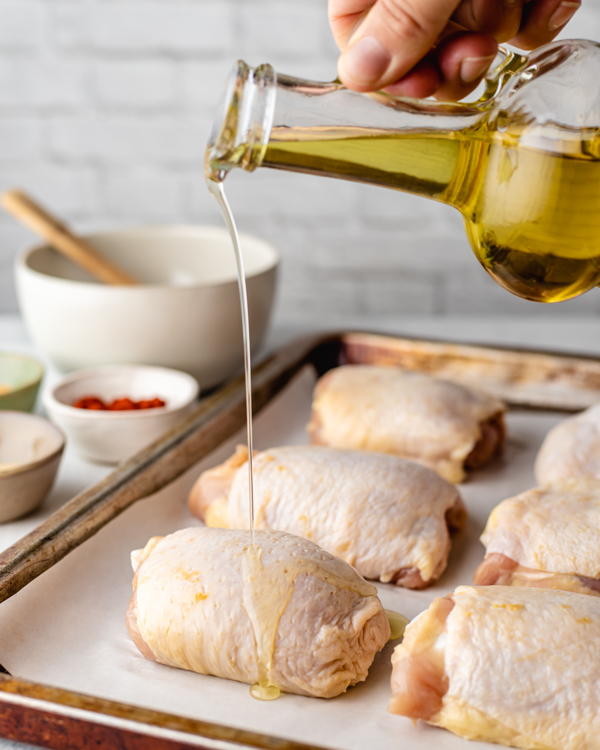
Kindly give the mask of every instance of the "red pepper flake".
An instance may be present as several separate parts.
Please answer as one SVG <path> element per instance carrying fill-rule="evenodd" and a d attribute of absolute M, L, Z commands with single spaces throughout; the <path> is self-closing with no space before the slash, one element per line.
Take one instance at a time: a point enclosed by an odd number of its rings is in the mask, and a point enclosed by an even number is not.
<path fill-rule="evenodd" d="M 92 396 L 87 396 L 89 397 L 84 397 L 73 403 L 73 406 L 77 408 L 93 410 L 107 410 L 107 406 L 100 398 Z"/>
<path fill-rule="evenodd" d="M 107 405 L 107 410 L 122 411 L 133 410 L 138 408 L 137 402 L 132 401 L 130 398 L 125 397 L 114 400 L 111 404 Z"/>
<path fill-rule="evenodd" d="M 148 409 L 161 407 L 166 405 L 165 401 L 164 401 L 159 398 L 155 397 L 154 399 L 148 400 L 140 400 L 137 404 L 137 408 L 142 409 Z"/>
<path fill-rule="evenodd" d="M 112 411 L 123 411 L 149 409 L 163 407 L 167 404 L 165 401 L 156 397 L 152 399 L 143 399 L 139 401 L 134 401 L 127 397 L 118 398 L 109 403 L 104 402 L 102 399 L 96 396 L 86 396 L 74 402 L 73 406 L 77 408 L 93 410 Z"/>

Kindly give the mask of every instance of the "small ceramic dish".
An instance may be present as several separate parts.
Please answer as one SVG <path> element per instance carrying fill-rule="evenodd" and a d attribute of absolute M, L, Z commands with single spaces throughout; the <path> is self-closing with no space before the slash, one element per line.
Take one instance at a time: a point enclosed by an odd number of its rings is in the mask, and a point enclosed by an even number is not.
<path fill-rule="evenodd" d="M 51 489 L 59 466 L 65 443 L 64 437 L 60 431 L 47 420 L 39 416 L 12 411 L 1 411 L 0 416 L 0 522 L 6 522 L 20 517 L 34 510 L 42 501 Z"/>
<path fill-rule="evenodd" d="M 77 371 L 67 376 L 51 389 L 43 393 L 43 403 L 51 419 L 63 429 L 71 443 L 81 456 L 89 460 L 104 463 L 117 463 L 130 457 L 153 442 L 183 418 L 193 408 L 199 392 L 198 382 L 188 374 L 167 368 L 138 365 L 113 365 Z M 76 401 L 87 396 L 96 396 L 107 402 L 126 397 L 136 401 L 158 397 L 167 403 L 164 407 L 122 411 L 98 411 L 73 407 Z"/>
<path fill-rule="evenodd" d="M 0 357 L 0 409 L 28 412 L 33 409 L 44 372 L 43 367 L 40 362 L 32 357 L 18 353 L 9 353 L 1 352 Z"/>

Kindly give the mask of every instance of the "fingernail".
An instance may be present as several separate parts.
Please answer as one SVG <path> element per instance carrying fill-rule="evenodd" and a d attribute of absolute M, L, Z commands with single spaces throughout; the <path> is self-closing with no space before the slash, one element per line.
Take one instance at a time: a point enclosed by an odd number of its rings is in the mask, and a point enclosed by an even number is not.
<path fill-rule="evenodd" d="M 490 56 L 480 57 L 470 57 L 464 58 L 460 66 L 460 78 L 465 83 L 471 83 L 485 74 L 494 58 L 495 54 Z"/>
<path fill-rule="evenodd" d="M 386 70 L 391 60 L 391 56 L 374 37 L 365 36 L 348 48 L 341 57 L 339 62 L 343 75 L 359 85 L 366 85 L 376 82 Z"/>
<path fill-rule="evenodd" d="M 580 3 L 567 0 L 563 0 L 554 11 L 550 17 L 548 23 L 548 29 L 551 31 L 555 31 L 566 24 L 580 7 Z"/>

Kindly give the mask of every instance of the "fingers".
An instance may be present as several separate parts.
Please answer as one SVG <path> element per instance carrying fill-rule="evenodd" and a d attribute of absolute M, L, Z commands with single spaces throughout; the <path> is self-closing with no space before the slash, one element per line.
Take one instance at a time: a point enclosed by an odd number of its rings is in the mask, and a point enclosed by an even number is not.
<path fill-rule="evenodd" d="M 348 40 L 360 21 L 365 17 L 368 11 L 375 4 L 376 0 L 328 0 L 328 11 L 329 21 L 332 33 L 340 51 L 342 51 L 346 48 Z"/>
<path fill-rule="evenodd" d="M 491 35 L 468 32 L 460 32 L 446 38 L 412 70 L 398 82 L 386 87 L 386 92 L 396 96 L 407 96 L 417 98 L 422 98 L 434 95 L 438 99 L 446 101 L 456 101 L 466 96 L 477 86 L 493 61 L 497 51 L 497 43 Z"/>
<path fill-rule="evenodd" d="M 490 34 L 499 42 L 507 41 L 511 39 L 519 32 L 524 4 L 527 0 L 462 0 L 451 19 L 465 29 Z"/>
<path fill-rule="evenodd" d="M 435 50 L 437 65 L 440 75 L 440 85 L 435 94 L 436 98 L 445 101 L 456 101 L 461 99 L 471 92 L 476 87 L 487 72 L 497 53 L 497 43 L 492 35 L 466 32 L 447 37 Z"/>
<path fill-rule="evenodd" d="M 496 41 L 508 41 L 523 49 L 532 49 L 551 41 L 580 7 L 582 0 L 328 0 L 331 27 L 342 54 L 338 63 L 338 74 L 344 85 L 358 91 L 370 91 L 383 88 L 394 95 L 421 97 L 434 95 L 438 98 L 450 100 L 462 98 L 476 87 L 496 52 Z"/>
<path fill-rule="evenodd" d="M 522 23 L 519 32 L 510 42 L 521 49 L 533 49 L 551 41 L 572 17 L 581 5 L 580 0 L 532 0 L 524 6 Z"/>
<path fill-rule="evenodd" d="M 399 96 L 415 98 L 425 98 L 434 95 L 440 87 L 441 83 L 441 77 L 434 60 L 433 55 L 429 55 L 421 61 L 399 81 L 387 87 L 385 91 L 394 96 Z"/>
<path fill-rule="evenodd" d="M 354 25 L 364 16 L 349 40 L 338 63 L 338 74 L 344 85 L 358 91 L 368 91 L 385 87 L 396 82 L 412 69 L 432 48 L 458 4 L 458 0 L 379 0 L 374 4 L 369 0 L 330 0 L 330 17 L 336 20 L 336 34 L 341 34 L 341 28 L 350 31 L 350 22 Z M 346 10 L 344 23 L 336 14 L 343 6 Z"/>

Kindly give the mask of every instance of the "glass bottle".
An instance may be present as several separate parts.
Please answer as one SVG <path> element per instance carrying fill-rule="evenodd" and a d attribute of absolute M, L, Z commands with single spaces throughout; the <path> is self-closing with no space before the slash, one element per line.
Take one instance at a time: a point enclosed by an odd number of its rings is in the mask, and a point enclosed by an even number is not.
<path fill-rule="evenodd" d="M 600 44 L 579 40 L 554 42 L 525 57 L 502 50 L 493 69 L 486 75 L 484 95 L 475 103 L 444 103 L 353 92 L 336 83 L 316 83 L 276 74 L 269 64 L 254 69 L 239 61 L 232 71 L 209 139 L 205 165 L 207 177 L 221 182 L 232 168 L 253 169 L 267 167 L 359 181 L 413 193 L 452 205 L 463 214 L 468 239 L 480 263 L 501 286 L 524 298 L 545 302 L 567 300 L 600 284 Z"/>

